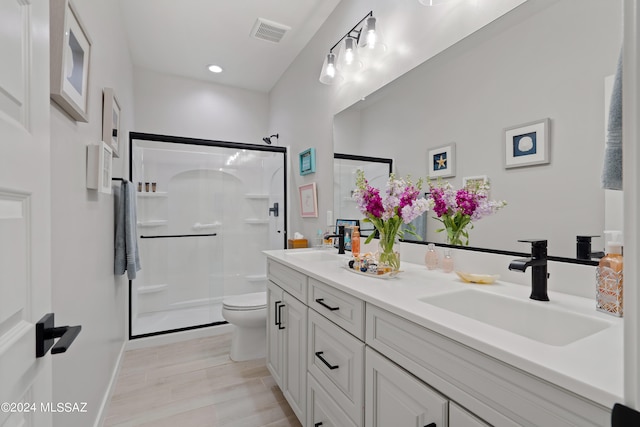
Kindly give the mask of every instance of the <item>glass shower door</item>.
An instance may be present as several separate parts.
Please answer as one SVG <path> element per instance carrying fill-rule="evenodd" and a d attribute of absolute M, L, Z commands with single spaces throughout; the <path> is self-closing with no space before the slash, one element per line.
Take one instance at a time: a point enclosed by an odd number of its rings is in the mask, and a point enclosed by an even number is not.
<path fill-rule="evenodd" d="M 134 338 L 224 323 L 221 313 L 222 300 L 227 296 L 262 291 L 266 288 L 266 260 L 262 252 L 266 249 L 283 248 L 286 240 L 285 173 L 286 151 L 282 148 L 186 139 L 145 134 L 131 134 L 131 169 L 133 182 L 142 184 L 137 196 L 138 208 L 138 232 L 142 269 L 131 283 L 130 335 Z"/>

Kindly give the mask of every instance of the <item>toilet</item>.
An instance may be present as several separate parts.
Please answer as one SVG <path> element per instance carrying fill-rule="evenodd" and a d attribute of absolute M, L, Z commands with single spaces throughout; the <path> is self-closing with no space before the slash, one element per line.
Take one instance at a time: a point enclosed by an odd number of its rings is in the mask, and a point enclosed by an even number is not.
<path fill-rule="evenodd" d="M 223 318 L 230 324 L 234 325 L 232 337 L 230 356 L 233 361 L 243 361 L 265 357 L 266 351 L 266 336 L 267 296 L 266 292 L 257 292 L 225 297 L 223 301 L 222 314 Z"/>

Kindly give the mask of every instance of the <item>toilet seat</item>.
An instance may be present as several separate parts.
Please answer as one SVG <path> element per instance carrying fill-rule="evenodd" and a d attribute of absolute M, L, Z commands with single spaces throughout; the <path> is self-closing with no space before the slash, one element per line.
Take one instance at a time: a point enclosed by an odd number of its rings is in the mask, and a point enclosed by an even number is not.
<path fill-rule="evenodd" d="M 258 292 L 254 293 L 244 294 L 226 297 L 223 301 L 223 308 L 235 311 L 248 311 L 266 308 L 267 300 L 266 292 Z"/>

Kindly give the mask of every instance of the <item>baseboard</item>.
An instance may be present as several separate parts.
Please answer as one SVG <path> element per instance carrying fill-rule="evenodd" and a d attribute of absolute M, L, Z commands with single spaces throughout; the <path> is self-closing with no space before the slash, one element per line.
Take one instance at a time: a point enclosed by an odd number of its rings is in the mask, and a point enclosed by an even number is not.
<path fill-rule="evenodd" d="M 126 350 L 130 350 L 150 347 L 174 343 L 193 339 L 211 337 L 231 332 L 233 329 L 233 325 L 229 324 L 223 324 L 217 326 L 207 327 L 178 332 L 159 335 L 131 340 L 126 343 Z"/>
<path fill-rule="evenodd" d="M 110 401 L 116 385 L 125 351 L 126 351 L 127 341 L 123 341 L 122 345 L 114 368 L 102 401 L 100 406 L 94 427 L 102 427 L 104 423 L 106 414 L 108 407 Z"/>

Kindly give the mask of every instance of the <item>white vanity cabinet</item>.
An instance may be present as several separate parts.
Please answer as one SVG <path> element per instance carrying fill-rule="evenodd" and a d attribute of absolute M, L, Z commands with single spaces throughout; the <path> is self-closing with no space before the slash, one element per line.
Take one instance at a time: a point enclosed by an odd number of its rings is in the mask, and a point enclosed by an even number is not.
<path fill-rule="evenodd" d="M 307 367 L 306 362 L 307 338 L 307 306 L 271 281 L 267 284 L 267 302 L 268 306 L 267 327 L 267 367 L 271 373 L 297 417 L 301 420 L 305 420 L 306 414 Z"/>
<path fill-rule="evenodd" d="M 289 267 L 286 260 L 268 258 L 268 367 L 300 421 L 307 427 L 328 426 L 355 427 L 419 426 L 428 427 L 531 427 L 542 426 L 565 427 L 573 426 L 592 427 L 609 425 L 610 409 L 583 397 L 392 312 L 368 300 L 365 291 L 349 293 L 351 274 L 344 272 L 322 282 L 323 270 L 310 268 L 307 276 L 305 266 Z M 371 286 L 388 287 L 395 283 L 371 281 Z"/>

